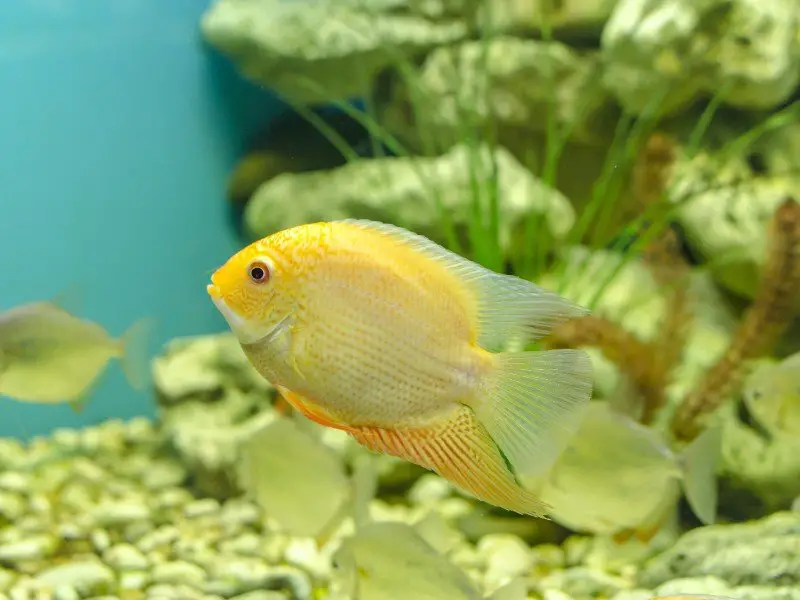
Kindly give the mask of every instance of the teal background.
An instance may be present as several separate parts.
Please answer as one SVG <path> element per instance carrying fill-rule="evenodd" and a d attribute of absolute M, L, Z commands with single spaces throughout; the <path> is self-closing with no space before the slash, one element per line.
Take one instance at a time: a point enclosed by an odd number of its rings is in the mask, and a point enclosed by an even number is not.
<path fill-rule="evenodd" d="M 276 99 L 239 78 L 227 61 L 202 44 L 198 22 L 209 0 L 6 0 L 0 3 L 0 255 L 2 262 L 0 309 L 57 295 L 67 290 L 78 315 L 97 321 L 117 336 L 140 317 L 155 317 L 158 326 L 149 344 L 154 355 L 170 337 L 225 331 L 225 324 L 206 296 L 205 288 L 210 272 L 241 245 L 229 224 L 223 190 L 230 169 L 249 136 L 282 109 Z M 28 438 L 61 427 L 82 426 L 108 419 L 154 414 L 151 394 L 132 391 L 114 360 L 83 412 L 77 415 L 70 407 L 24 404 L 0 397 L 0 435 Z"/>

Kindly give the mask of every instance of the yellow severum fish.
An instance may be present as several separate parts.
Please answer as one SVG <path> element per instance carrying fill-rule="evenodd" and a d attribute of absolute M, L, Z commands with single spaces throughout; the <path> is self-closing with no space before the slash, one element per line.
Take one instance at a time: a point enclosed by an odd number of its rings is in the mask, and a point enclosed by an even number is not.
<path fill-rule="evenodd" d="M 303 225 L 279 232 L 245 247 L 214 273 L 208 292 L 236 335 L 251 363 L 295 407 L 313 421 L 346 431 L 369 449 L 403 458 L 434 471 L 486 502 L 524 514 L 544 515 L 548 508 L 535 494 L 519 486 L 518 479 L 540 476 L 549 469 L 579 425 L 582 410 L 592 394 L 592 369 L 588 354 L 577 350 L 491 353 L 509 342 L 522 342 L 540 337 L 565 320 L 585 314 L 586 310 L 525 280 L 491 271 L 402 228 L 368 221 L 346 220 Z"/>

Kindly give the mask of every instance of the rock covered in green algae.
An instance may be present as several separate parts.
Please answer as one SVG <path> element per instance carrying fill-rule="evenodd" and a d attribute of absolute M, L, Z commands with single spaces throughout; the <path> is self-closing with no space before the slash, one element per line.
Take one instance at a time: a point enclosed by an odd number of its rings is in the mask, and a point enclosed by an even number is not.
<path fill-rule="evenodd" d="M 672 548 L 647 562 L 638 575 L 638 585 L 651 589 L 674 579 L 692 577 L 714 576 L 733 586 L 762 586 L 783 587 L 800 586 L 800 514 L 789 511 L 776 513 L 762 520 L 739 524 L 717 525 L 698 528 L 684 534 Z"/>
<path fill-rule="evenodd" d="M 793 500 L 800 492 L 800 438 L 795 434 L 775 432 L 767 435 L 741 420 L 735 406 L 731 404 L 718 410 L 717 418 L 723 428 L 723 441 L 720 471 L 722 489 L 720 500 L 724 511 L 742 517 L 742 510 L 748 515 L 762 515 L 776 510 L 789 508 Z"/>
<path fill-rule="evenodd" d="M 597 53 L 579 52 L 560 42 L 549 42 L 500 36 L 485 40 L 469 41 L 431 51 L 413 78 L 400 78 L 390 93 L 381 115 L 385 126 L 418 148 L 428 150 L 429 144 L 439 148 L 455 144 L 469 127 L 500 126 L 502 135 L 529 136 L 534 133 L 547 131 L 551 105 L 558 127 L 569 130 L 574 140 L 606 144 L 617 121 L 617 113 L 600 79 L 600 61 Z"/>
<path fill-rule="evenodd" d="M 800 175 L 787 171 L 758 176 L 748 164 L 746 156 L 736 156 L 726 160 L 718 156 L 702 153 L 691 160 L 679 162 L 675 169 L 668 200 L 681 204 L 676 215 L 689 243 L 707 263 L 716 280 L 731 291 L 751 299 L 755 294 L 768 249 L 768 225 L 776 208 L 789 196 L 800 197 Z"/>
<path fill-rule="evenodd" d="M 619 0 L 562 0 L 558 2 L 543 2 L 539 0 L 473 0 L 480 3 L 482 7 L 477 11 L 478 23 L 482 30 L 499 31 L 529 32 L 538 33 L 542 25 L 548 25 L 562 37 L 590 37 L 599 36 L 603 26 L 611 14 L 614 7 Z"/>
<path fill-rule="evenodd" d="M 337 169 L 312 173 L 282 175 L 261 186 L 246 208 L 245 219 L 248 229 L 255 237 L 261 237 L 282 229 L 311 221 L 358 217 L 393 222 L 443 243 L 442 232 L 438 226 L 440 210 L 437 206 L 437 197 L 455 225 L 466 225 L 472 209 L 473 195 L 472 175 L 492 172 L 492 161 L 496 163 L 500 212 L 501 244 L 505 249 L 511 244 L 515 228 L 519 227 L 531 212 L 543 214 L 550 234 L 559 239 L 573 226 L 574 212 L 569 202 L 563 195 L 544 184 L 520 164 L 509 152 L 502 148 L 491 149 L 483 145 L 475 149 L 460 144 L 441 156 L 430 158 L 384 158 L 355 162 Z M 479 193 L 488 194 L 487 185 L 478 185 Z M 488 206 L 488 198 L 481 198 L 481 206 Z"/>
<path fill-rule="evenodd" d="M 410 8 L 405 0 L 316 0 L 312 2 L 286 2 L 282 0 L 218 0 L 203 17 L 202 30 L 207 40 L 235 61 L 244 74 L 299 103 L 323 103 L 335 98 L 345 100 L 362 94 L 369 88 L 376 73 L 388 66 L 418 53 L 465 38 L 469 32 L 468 24 L 459 16 L 440 11 L 439 16 Z"/>
<path fill-rule="evenodd" d="M 676 579 L 663 584 L 652 590 L 647 590 L 640 588 L 622 591 L 614 595 L 611 600 L 650 600 L 654 597 L 688 594 L 709 594 L 739 600 L 800 600 L 800 588 L 789 586 L 729 586 L 724 580 L 711 576 L 704 577 Z"/>
<path fill-rule="evenodd" d="M 687 104 L 701 95 L 709 96 L 721 89 L 728 89 L 725 102 L 738 107 L 756 109 L 773 108 L 788 99 L 800 80 L 800 38 L 797 34 L 800 18 L 800 5 L 794 0 L 619 0 L 602 34 L 602 50 L 606 67 L 604 78 L 608 89 L 630 110 L 640 112 L 656 98 L 666 93 L 665 108 L 674 110 Z"/>

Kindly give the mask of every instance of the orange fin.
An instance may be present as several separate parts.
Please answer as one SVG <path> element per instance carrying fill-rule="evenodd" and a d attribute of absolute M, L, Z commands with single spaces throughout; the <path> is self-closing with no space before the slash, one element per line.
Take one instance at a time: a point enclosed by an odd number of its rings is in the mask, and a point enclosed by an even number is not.
<path fill-rule="evenodd" d="M 338 422 L 325 411 L 314 403 L 303 396 L 281 386 L 275 386 L 283 398 L 297 410 L 310 420 L 324 426 L 349 432 L 351 428 Z"/>
<path fill-rule="evenodd" d="M 519 513 L 543 517 L 549 508 L 535 494 L 519 486 L 499 449 L 468 407 L 460 405 L 449 417 L 434 425 L 419 428 L 387 429 L 376 427 L 357 427 L 349 432 L 357 441 L 372 450 L 405 459 L 435 472 L 481 500 L 499 507 Z"/>

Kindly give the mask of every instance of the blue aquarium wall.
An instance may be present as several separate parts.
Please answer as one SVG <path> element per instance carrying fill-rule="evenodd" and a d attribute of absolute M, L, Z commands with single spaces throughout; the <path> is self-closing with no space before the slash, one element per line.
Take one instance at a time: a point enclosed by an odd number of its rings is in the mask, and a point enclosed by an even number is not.
<path fill-rule="evenodd" d="M 221 331 L 226 327 L 207 297 L 204 287 L 209 275 L 239 244 L 228 221 L 224 192 L 227 176 L 249 133 L 280 110 L 277 100 L 239 78 L 228 63 L 202 44 L 198 24 L 207 0 L 61 0 L 17 0 L 0 3 L 0 249 L 3 267 L 0 309 L 65 293 L 80 315 L 95 320 L 117 336 L 140 317 L 154 317 L 158 324 L 150 343 L 153 355 L 171 337 Z M 115 361 L 80 415 L 67 406 L 31 405 L 0 398 L 0 436 L 30 437 L 63 426 L 79 426 L 110 419 L 152 414 L 155 405 L 149 393 L 138 393 L 130 388 Z"/>

